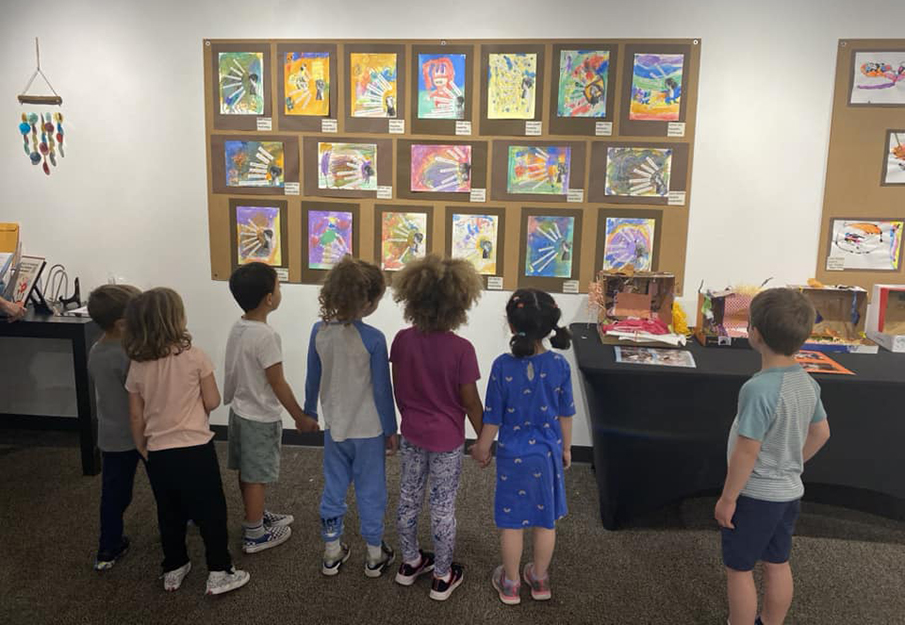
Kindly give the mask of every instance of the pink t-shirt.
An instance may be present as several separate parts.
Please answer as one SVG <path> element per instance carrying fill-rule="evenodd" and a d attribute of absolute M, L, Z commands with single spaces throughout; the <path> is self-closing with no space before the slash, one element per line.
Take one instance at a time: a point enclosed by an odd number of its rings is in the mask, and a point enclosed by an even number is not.
<path fill-rule="evenodd" d="M 462 445 L 465 439 L 465 411 L 460 398 L 460 387 L 480 380 L 480 373 L 474 348 L 469 341 L 451 332 L 423 333 L 413 327 L 399 332 L 393 341 L 390 358 L 393 364 L 395 397 L 401 416 L 401 431 L 405 439 L 417 446 L 435 452 L 451 451 Z"/>
<path fill-rule="evenodd" d="M 145 435 L 148 440 L 148 450 L 153 451 L 202 445 L 210 441 L 214 435 L 209 426 L 209 418 L 202 401 L 200 382 L 215 371 L 208 356 L 199 348 L 191 347 L 181 353 L 156 360 L 141 362 L 132 361 L 125 386 L 127 391 L 139 394 L 144 402 Z"/>

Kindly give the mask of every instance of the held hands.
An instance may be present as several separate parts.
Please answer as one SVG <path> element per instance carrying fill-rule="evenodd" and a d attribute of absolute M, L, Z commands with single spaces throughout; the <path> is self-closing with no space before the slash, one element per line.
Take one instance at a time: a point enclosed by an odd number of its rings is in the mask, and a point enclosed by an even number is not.
<path fill-rule="evenodd" d="M 398 434 L 394 434 L 386 438 L 386 456 L 392 456 L 396 455 L 398 448 Z"/>
<path fill-rule="evenodd" d="M 571 466 L 572 458 L 571 449 L 563 449 L 563 468 L 568 470 Z"/>
<path fill-rule="evenodd" d="M 490 445 L 486 445 L 478 441 L 468 450 L 473 459 L 479 464 L 482 469 L 490 465 L 492 460 Z"/>
<path fill-rule="evenodd" d="M 296 420 L 296 428 L 299 433 L 307 433 L 316 432 L 320 430 L 319 424 L 317 420 L 305 414 L 301 419 Z"/>
<path fill-rule="evenodd" d="M 732 521 L 736 508 L 736 502 L 728 500 L 721 496 L 715 505 L 714 516 L 720 527 L 731 529 L 736 529 Z"/>

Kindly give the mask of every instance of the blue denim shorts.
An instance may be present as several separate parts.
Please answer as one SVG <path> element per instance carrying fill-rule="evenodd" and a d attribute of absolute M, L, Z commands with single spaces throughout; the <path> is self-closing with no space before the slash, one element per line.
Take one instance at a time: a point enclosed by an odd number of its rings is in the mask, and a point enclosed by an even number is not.
<path fill-rule="evenodd" d="M 748 571 L 753 569 L 757 560 L 777 564 L 785 563 L 789 560 L 795 523 L 800 513 L 800 500 L 785 502 L 771 502 L 740 496 L 737 501 L 736 510 L 732 520 L 735 529 L 721 528 L 723 562 L 727 568 L 740 571 Z"/>

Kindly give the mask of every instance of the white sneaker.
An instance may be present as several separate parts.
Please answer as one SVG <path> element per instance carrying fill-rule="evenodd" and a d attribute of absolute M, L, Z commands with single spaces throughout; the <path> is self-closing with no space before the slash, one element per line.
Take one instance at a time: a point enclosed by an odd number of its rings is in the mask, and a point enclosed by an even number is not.
<path fill-rule="evenodd" d="M 254 553 L 275 547 L 285 542 L 290 538 L 292 531 L 290 527 L 286 526 L 272 526 L 267 529 L 264 534 L 257 538 L 253 538 L 246 536 L 243 539 L 243 550 L 246 554 Z"/>
<path fill-rule="evenodd" d="M 209 573 L 206 586 L 206 595 L 217 595 L 229 592 L 239 588 L 247 584 L 250 579 L 250 574 L 243 570 L 232 569 L 228 571 L 214 571 Z"/>
<path fill-rule="evenodd" d="M 263 516 L 263 523 L 266 529 L 273 527 L 282 527 L 290 525 L 294 520 L 294 515 L 274 513 L 268 510 L 265 510 Z"/>
<path fill-rule="evenodd" d="M 179 589 L 183 581 L 190 571 L 192 566 L 190 561 L 181 567 L 164 573 L 163 578 L 165 591 L 171 592 Z"/>

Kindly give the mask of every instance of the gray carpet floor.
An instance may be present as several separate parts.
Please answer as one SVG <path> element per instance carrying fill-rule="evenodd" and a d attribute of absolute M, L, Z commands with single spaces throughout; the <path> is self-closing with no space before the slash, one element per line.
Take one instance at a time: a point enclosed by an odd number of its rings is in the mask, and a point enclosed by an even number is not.
<path fill-rule="evenodd" d="M 713 498 L 693 499 L 671 507 L 617 532 L 607 532 L 600 524 L 594 478 L 589 465 L 577 465 L 566 475 L 570 515 L 559 524 L 552 574 L 553 601 L 534 604 L 523 588 L 523 605 L 509 608 L 500 604 L 488 581 L 499 558 L 496 533 L 492 523 L 493 471 L 466 464 L 459 495 L 457 560 L 466 566 L 466 582 L 445 604 L 428 599 L 429 583 L 425 578 L 409 589 L 394 584 L 390 576 L 374 580 L 363 576 L 364 545 L 358 534 L 354 504 L 347 519 L 347 536 L 354 553 L 340 576 L 325 579 L 319 572 L 321 549 L 317 509 L 322 483 L 320 448 L 285 447 L 283 453 L 281 482 L 269 493 L 269 508 L 296 515 L 292 538 L 285 545 L 256 555 L 242 555 L 238 540 L 242 506 L 234 474 L 225 470 L 225 448 L 218 443 L 230 516 L 232 549 L 237 565 L 252 573 L 249 586 L 218 598 L 203 597 L 205 574 L 202 543 L 196 529 L 189 532 L 188 543 L 195 568 L 177 593 L 166 594 L 157 578 L 161 556 L 156 529 L 154 500 L 145 474 L 139 470 L 134 499 L 125 519 L 133 550 L 112 570 L 98 575 L 91 568 L 96 547 L 100 478 L 81 477 L 76 439 L 70 434 L 40 434 L 41 446 L 35 446 L 35 436 L 0 430 L 0 623 L 338 623 L 619 623 L 725 623 L 727 610 L 718 534 L 711 519 Z M 852 623 L 905 624 L 905 524 L 838 508 L 805 503 L 793 549 L 796 596 L 787 622 L 806 624 Z M 398 493 L 398 459 L 389 461 L 390 511 L 394 510 Z M 387 523 L 387 541 L 398 546 L 392 521 Z M 421 536 L 429 547 L 427 516 L 421 521 Z"/>

